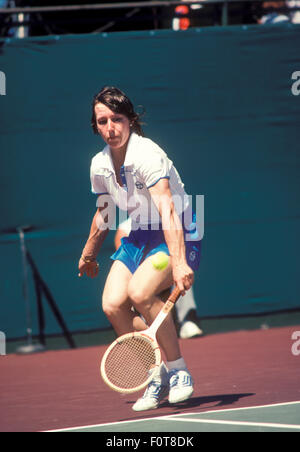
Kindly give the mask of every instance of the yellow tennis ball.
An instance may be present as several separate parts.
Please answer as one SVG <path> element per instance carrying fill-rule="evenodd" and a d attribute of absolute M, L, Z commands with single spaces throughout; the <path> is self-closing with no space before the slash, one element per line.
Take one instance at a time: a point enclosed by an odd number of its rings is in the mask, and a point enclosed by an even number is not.
<path fill-rule="evenodd" d="M 152 264 L 155 269 L 159 270 L 163 270 L 168 266 L 169 260 L 169 256 L 164 252 L 157 252 L 152 258 Z"/>

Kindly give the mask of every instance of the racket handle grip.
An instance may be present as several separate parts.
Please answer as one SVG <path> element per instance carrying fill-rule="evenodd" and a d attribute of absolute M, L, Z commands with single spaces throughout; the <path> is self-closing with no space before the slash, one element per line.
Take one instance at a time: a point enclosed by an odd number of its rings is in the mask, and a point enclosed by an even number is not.
<path fill-rule="evenodd" d="M 176 303 L 181 294 L 181 292 L 178 288 L 177 285 L 173 290 L 168 299 L 168 301 L 172 302 L 174 304 Z"/>

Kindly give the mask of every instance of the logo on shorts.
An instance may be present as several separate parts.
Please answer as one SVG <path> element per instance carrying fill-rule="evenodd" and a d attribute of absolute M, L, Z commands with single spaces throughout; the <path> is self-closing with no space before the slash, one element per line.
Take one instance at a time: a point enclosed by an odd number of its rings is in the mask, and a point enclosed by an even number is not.
<path fill-rule="evenodd" d="M 142 182 L 137 181 L 135 184 L 135 186 L 138 187 L 136 188 L 140 190 L 143 189 L 144 185 Z"/>
<path fill-rule="evenodd" d="M 191 251 L 189 254 L 189 260 L 192 262 L 194 262 L 196 258 L 196 253 L 195 251 Z"/>

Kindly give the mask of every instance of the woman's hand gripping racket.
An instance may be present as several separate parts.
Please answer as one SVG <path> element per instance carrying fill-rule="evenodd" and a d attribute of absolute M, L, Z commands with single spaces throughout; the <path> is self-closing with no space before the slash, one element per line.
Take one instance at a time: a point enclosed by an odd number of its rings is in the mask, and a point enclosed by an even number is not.
<path fill-rule="evenodd" d="M 121 336 L 112 343 L 105 353 L 101 362 L 101 375 L 105 383 L 112 389 L 121 393 L 133 393 L 139 391 L 148 385 L 148 383 L 158 374 L 161 361 L 161 353 L 156 338 L 156 333 L 174 306 L 181 294 L 180 290 L 176 287 L 172 292 L 168 299 L 152 324 L 149 328 L 141 332 L 135 332 L 126 334 Z"/>

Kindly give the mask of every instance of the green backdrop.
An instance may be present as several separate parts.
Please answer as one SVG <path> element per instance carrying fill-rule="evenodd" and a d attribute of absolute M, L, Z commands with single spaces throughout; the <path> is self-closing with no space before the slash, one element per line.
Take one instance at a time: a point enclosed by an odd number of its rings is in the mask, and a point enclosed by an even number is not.
<path fill-rule="evenodd" d="M 103 147 L 103 143 L 93 135 L 90 126 L 92 96 L 105 84 L 116 84 L 133 99 L 134 103 L 146 107 L 145 133 L 164 148 L 179 170 L 189 193 L 205 195 L 205 230 L 201 268 L 196 277 L 195 292 L 199 315 L 203 317 L 260 313 L 300 307 L 299 253 L 300 205 L 300 97 L 291 93 L 293 71 L 299 70 L 300 27 L 289 25 L 194 29 L 184 32 L 165 31 L 120 33 L 7 40 L 0 41 L 0 70 L 6 74 L 7 94 L 0 97 L 1 200 L 0 239 L 0 328 L 9 338 L 25 336 L 25 310 L 22 292 L 22 270 L 20 249 L 17 234 L 2 233 L 7 229 L 29 224 L 37 228 L 27 236 L 27 245 L 43 277 L 51 291 L 71 331 L 88 330 L 110 326 L 101 311 L 101 294 L 110 263 L 109 257 L 113 250 L 113 233 L 109 235 L 100 258 L 102 272 L 97 280 L 77 279 L 77 264 L 95 209 L 96 198 L 90 193 L 89 169 L 91 157 Z M 47 334 L 61 331 L 48 307 L 47 308 Z M 36 332 L 35 295 L 31 282 L 30 295 Z"/>

